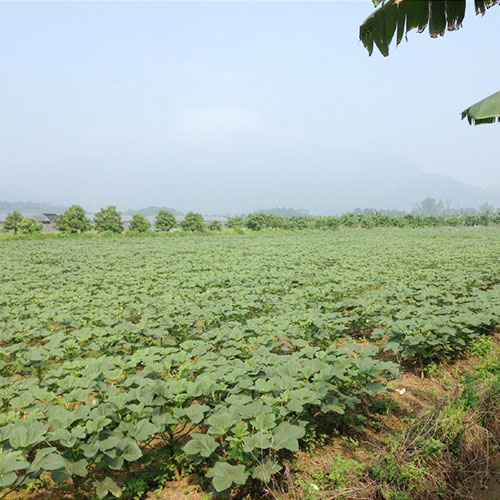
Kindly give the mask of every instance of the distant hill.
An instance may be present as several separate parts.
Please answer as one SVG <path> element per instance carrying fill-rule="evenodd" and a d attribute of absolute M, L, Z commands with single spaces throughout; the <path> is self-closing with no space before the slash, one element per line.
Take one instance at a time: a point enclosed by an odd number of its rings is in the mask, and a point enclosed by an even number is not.
<path fill-rule="evenodd" d="M 9 213 L 15 211 L 28 214 L 35 213 L 60 213 L 65 211 L 67 207 L 53 205 L 49 203 L 26 202 L 20 201 L 0 201 L 0 213 Z"/>
<path fill-rule="evenodd" d="M 124 215 L 128 215 L 139 214 L 150 216 L 155 216 L 161 210 L 165 210 L 171 212 L 173 215 L 178 216 L 183 215 L 183 212 L 171 208 L 165 207 L 157 207 L 151 206 L 146 208 L 136 209 L 131 209 L 123 212 Z"/>
<path fill-rule="evenodd" d="M 306 207 L 311 213 L 324 215 L 345 213 L 360 208 L 374 208 L 390 210 L 411 211 L 415 205 L 428 197 L 447 202 L 453 207 L 460 208 L 478 207 L 486 203 L 496 208 L 500 208 L 500 186 L 484 188 L 468 184 L 449 176 L 423 171 L 406 159 L 384 154 L 379 155 L 354 152 L 347 152 L 343 154 L 331 154 L 331 170 L 325 172 L 323 163 L 319 160 L 310 163 L 307 168 L 279 178 L 279 186 L 270 184 L 262 195 L 272 199 L 273 194 L 280 205 Z"/>

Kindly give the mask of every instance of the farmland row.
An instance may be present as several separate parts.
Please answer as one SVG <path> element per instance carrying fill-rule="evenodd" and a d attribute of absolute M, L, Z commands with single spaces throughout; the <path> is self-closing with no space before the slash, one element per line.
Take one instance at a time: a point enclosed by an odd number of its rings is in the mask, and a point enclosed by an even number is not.
<path fill-rule="evenodd" d="M 2 413 L 0 417 L 0 487 L 13 490 L 45 472 L 57 483 L 72 479 L 75 489 L 89 489 L 89 480 L 99 496 L 120 495 L 123 476 L 117 471 L 146 465 L 160 446 L 170 452 L 173 475 L 186 463 L 205 474 L 215 492 L 221 493 L 252 480 L 266 482 L 281 469 L 284 459 L 299 448 L 300 440 L 314 426 L 319 414 L 336 422 L 346 414 L 361 412 L 362 403 L 384 390 L 387 381 L 397 376 L 401 369 L 424 369 L 428 363 L 460 355 L 472 340 L 495 329 L 500 321 L 500 232 L 493 228 L 463 229 L 373 230 L 360 232 L 276 234 L 212 238 L 97 240 L 7 241 L 0 246 L 0 353 Z"/>

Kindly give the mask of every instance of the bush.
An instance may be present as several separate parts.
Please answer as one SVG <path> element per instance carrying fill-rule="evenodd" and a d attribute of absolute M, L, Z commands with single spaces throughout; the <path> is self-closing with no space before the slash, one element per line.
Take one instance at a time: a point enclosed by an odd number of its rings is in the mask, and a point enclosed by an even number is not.
<path fill-rule="evenodd" d="M 120 233 L 123 231 L 123 227 L 121 219 L 121 213 L 117 211 L 116 207 L 112 205 L 107 207 L 100 210 L 96 215 L 94 219 L 95 223 L 95 227 L 98 232 L 108 232 Z"/>
<path fill-rule="evenodd" d="M 193 212 L 189 212 L 185 217 L 181 223 L 182 230 L 193 232 L 198 231 L 204 231 L 205 227 L 205 223 L 201 214 Z"/>
<path fill-rule="evenodd" d="M 73 205 L 62 214 L 56 217 L 55 222 L 56 229 L 62 232 L 73 234 L 88 231 L 92 228 L 89 220 L 86 216 L 85 211 L 81 206 Z"/>
<path fill-rule="evenodd" d="M 129 227 L 129 231 L 134 232 L 141 233 L 145 233 L 151 229 L 151 223 L 147 220 L 145 216 L 141 214 L 134 214 Z"/>
<path fill-rule="evenodd" d="M 220 231 L 222 230 L 222 226 L 221 222 L 217 221 L 213 221 L 208 225 L 208 229 L 211 231 Z"/>
<path fill-rule="evenodd" d="M 239 228 L 243 227 L 245 222 L 243 218 L 239 216 L 235 216 L 230 218 L 229 218 L 227 222 L 226 223 L 226 227 L 231 228 Z"/>
<path fill-rule="evenodd" d="M 42 230 L 42 224 L 37 222 L 34 218 L 23 218 L 17 227 L 17 232 L 20 234 L 28 235 L 40 233 Z"/>
<path fill-rule="evenodd" d="M 245 223 L 246 227 L 250 229 L 255 231 L 265 229 L 268 225 L 268 217 L 263 212 L 257 212 L 259 213 L 254 213 L 247 216 Z"/>
<path fill-rule="evenodd" d="M 171 212 L 164 210 L 159 210 L 156 217 L 155 228 L 159 231 L 163 231 L 167 232 L 176 227 L 177 223 L 175 217 Z"/>
<path fill-rule="evenodd" d="M 17 233 L 19 229 L 19 225 L 21 224 L 24 219 L 21 213 L 17 211 L 8 214 L 2 229 L 5 232 L 14 231 L 12 232 Z"/>

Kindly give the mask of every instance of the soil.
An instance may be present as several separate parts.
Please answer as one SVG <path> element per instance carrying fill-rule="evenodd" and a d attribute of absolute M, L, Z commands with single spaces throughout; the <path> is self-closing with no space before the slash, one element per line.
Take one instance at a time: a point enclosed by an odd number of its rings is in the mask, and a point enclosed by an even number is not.
<path fill-rule="evenodd" d="M 500 455 L 497 455 L 490 465 L 491 469 L 491 474 L 488 480 L 482 485 L 478 485 L 473 491 L 472 500 L 500 500 Z"/>

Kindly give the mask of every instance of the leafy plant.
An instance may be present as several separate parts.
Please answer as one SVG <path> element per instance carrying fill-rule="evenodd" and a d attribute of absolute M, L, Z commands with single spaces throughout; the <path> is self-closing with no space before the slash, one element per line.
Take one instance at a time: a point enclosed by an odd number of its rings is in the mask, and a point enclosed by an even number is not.
<path fill-rule="evenodd" d="M 42 230 L 42 224 L 37 222 L 34 218 L 23 218 L 17 226 L 17 230 L 18 234 L 30 235 L 40 233 Z"/>
<path fill-rule="evenodd" d="M 197 232 L 202 232 L 205 228 L 205 223 L 201 214 L 193 212 L 188 212 L 182 221 L 181 224 L 182 229 L 186 231 Z"/>
<path fill-rule="evenodd" d="M 116 207 L 111 205 L 98 211 L 95 215 L 94 219 L 95 227 L 98 232 L 106 232 L 121 233 L 123 230 L 123 225 L 121 219 L 121 213 L 117 211 Z"/>
<path fill-rule="evenodd" d="M 176 227 L 177 223 L 174 214 L 168 211 L 164 210 L 159 210 L 156 216 L 155 226 L 155 230 L 167 232 L 171 230 Z"/>
<path fill-rule="evenodd" d="M 85 210 L 81 206 L 73 205 L 60 215 L 55 218 L 55 225 L 58 230 L 65 233 L 79 233 L 89 231 L 91 228 L 90 220 L 86 217 Z"/>
<path fill-rule="evenodd" d="M 2 227 L 2 230 L 5 232 L 14 231 L 12 232 L 17 233 L 20 225 L 24 219 L 21 213 L 17 211 L 8 214 Z"/>
<path fill-rule="evenodd" d="M 151 223 L 147 220 L 145 216 L 141 214 L 134 214 L 132 217 L 131 222 L 129 227 L 129 231 L 139 233 L 145 233 L 151 229 Z"/>

